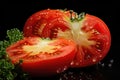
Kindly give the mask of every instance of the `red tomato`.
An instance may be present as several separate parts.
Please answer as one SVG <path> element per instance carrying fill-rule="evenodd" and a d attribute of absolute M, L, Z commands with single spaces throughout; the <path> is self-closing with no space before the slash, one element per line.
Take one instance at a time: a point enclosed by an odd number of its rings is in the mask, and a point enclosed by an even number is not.
<path fill-rule="evenodd" d="M 66 30 L 62 31 L 58 29 L 56 29 L 57 35 L 54 35 L 55 31 L 53 30 L 52 31 L 52 27 L 54 29 L 54 27 L 48 26 L 45 27 L 43 31 L 45 38 L 46 36 L 51 38 L 52 37 L 56 38 L 61 37 L 68 39 L 71 39 L 75 41 L 77 45 L 77 53 L 72 63 L 71 62 L 71 67 L 84 67 L 92 65 L 97 63 L 103 59 L 107 54 L 110 48 L 111 42 L 111 37 L 110 32 L 107 26 L 104 22 L 104 21 L 97 17 L 92 15 L 87 14 L 82 18 L 84 19 L 78 20 L 78 15 L 74 16 L 73 15 L 74 19 L 70 24 L 70 22 L 66 23 L 65 24 L 63 20 L 64 25 L 67 24 L 69 29 L 64 29 Z M 50 24 L 54 24 L 52 25 L 59 23 L 58 21 L 55 22 Z M 58 24 L 61 25 L 62 27 L 62 24 Z"/>
<path fill-rule="evenodd" d="M 63 72 L 65 70 L 70 66 L 70 64 L 74 57 L 76 52 L 76 46 L 74 42 L 70 40 L 62 39 L 62 38 L 51 40 L 46 39 L 42 39 L 38 37 L 27 37 L 29 38 L 24 38 L 24 39 L 17 42 L 18 43 L 13 44 L 6 49 L 6 51 L 9 57 L 13 63 L 14 64 L 18 62 L 20 61 L 18 60 L 23 60 L 22 64 L 21 65 L 21 66 L 23 70 L 24 71 L 28 73 L 32 76 L 48 76 Z"/>
<path fill-rule="evenodd" d="M 77 15 L 77 13 L 69 11 L 62 11 L 62 14 L 60 9 L 59 11 L 58 9 L 58 13 L 54 12 L 54 10 L 51 10 L 51 12 L 48 10 L 49 15 L 48 13 L 46 16 L 52 16 L 57 15 L 57 17 L 52 18 L 50 17 L 45 18 L 47 17 L 43 16 L 44 19 L 37 19 L 37 17 L 33 17 L 39 13 L 44 12 L 42 11 L 37 13 L 30 17 L 34 19 L 31 21 L 29 17 L 28 20 L 26 23 L 24 30 L 24 34 L 29 35 L 34 35 L 39 36 L 33 33 L 38 32 L 36 33 L 41 35 L 40 36 L 45 38 L 48 37 L 52 39 L 55 38 L 63 38 L 70 39 L 74 40 L 77 45 L 77 53 L 74 59 L 71 64 L 72 67 L 83 67 L 92 65 L 97 63 L 104 58 L 107 54 L 110 48 L 111 42 L 111 37 L 110 32 L 107 26 L 103 20 L 95 16 L 87 14 L 80 19 L 79 20 L 79 15 Z M 46 22 L 41 23 L 36 26 L 36 23 L 32 23 L 35 22 L 39 22 L 40 20 L 42 21 L 46 20 Z M 41 27 L 41 25 L 44 23 L 45 23 L 45 26 Z M 30 30 L 26 27 L 31 26 Z M 36 29 L 36 28 L 38 29 L 34 32 L 32 31 Z M 46 12 L 45 10 L 44 15 Z M 37 27 L 38 25 L 39 27 L 39 28 Z"/>
<path fill-rule="evenodd" d="M 81 21 L 77 22 L 76 21 L 72 23 L 72 27 L 71 27 L 73 39 L 77 44 L 78 46 L 78 51 L 76 55 L 76 56 L 71 64 L 72 67 L 83 67 L 92 65 L 97 63 L 103 59 L 107 54 L 110 48 L 111 42 L 111 37 L 110 32 L 107 26 L 104 22 L 104 21 L 97 17 L 92 15 L 86 14 L 84 18 Z"/>
<path fill-rule="evenodd" d="M 29 36 L 43 36 L 44 34 L 44 38 L 46 36 L 47 38 L 47 32 L 45 32 L 46 34 L 45 36 L 44 33 L 41 32 L 44 30 L 46 30 L 46 28 L 44 29 L 45 26 L 48 26 L 46 27 L 51 26 L 55 28 L 53 29 L 58 29 L 58 28 L 62 30 L 68 29 L 66 28 L 69 26 L 66 26 L 65 21 L 67 21 L 68 16 L 70 16 L 69 13 L 62 10 L 56 9 L 45 9 L 47 10 L 42 10 L 35 13 L 29 17 L 25 23 L 23 31 L 24 32 L 24 36 L 28 37 Z M 53 22 L 57 22 L 57 24 L 54 24 L 55 23 Z M 61 25 L 58 24 L 63 24 Z M 50 23 L 54 23 L 52 24 Z"/>
<path fill-rule="evenodd" d="M 78 15 L 72 17 L 77 18 L 72 21 L 70 23 L 68 19 L 68 22 L 66 22 L 63 20 L 57 21 L 57 18 L 56 21 L 52 22 L 51 25 L 45 26 L 44 30 L 43 28 L 43 32 L 42 36 L 45 37 L 55 38 L 62 37 L 67 39 L 71 39 L 75 41 L 78 46 L 76 47 L 78 48 L 76 56 L 71 64 L 72 67 L 83 67 L 92 65 L 97 63 L 103 59 L 107 54 L 110 48 L 111 42 L 111 37 L 110 32 L 107 26 L 104 22 L 104 21 L 97 17 L 92 15 L 86 14 L 85 17 L 84 16 L 82 20 L 77 20 Z M 61 30 L 62 29 L 53 29 L 56 28 L 55 24 L 56 25 L 60 27 L 59 28 L 64 26 L 62 25 L 66 25 L 68 29 L 65 28 Z M 63 23 L 60 23 L 61 22 Z"/>

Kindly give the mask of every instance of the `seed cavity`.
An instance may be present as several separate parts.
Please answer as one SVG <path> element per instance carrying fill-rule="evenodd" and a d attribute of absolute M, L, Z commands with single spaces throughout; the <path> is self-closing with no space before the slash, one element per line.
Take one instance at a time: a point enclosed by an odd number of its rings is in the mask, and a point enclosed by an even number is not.
<path fill-rule="evenodd" d="M 36 55 L 42 52 L 43 53 L 52 53 L 56 52 L 59 48 L 62 48 L 60 46 L 50 45 L 49 44 L 53 41 L 43 40 L 39 40 L 41 41 L 37 44 L 33 45 L 27 45 L 23 46 L 24 51 L 26 51 L 26 52 L 31 54 L 29 55 Z"/>

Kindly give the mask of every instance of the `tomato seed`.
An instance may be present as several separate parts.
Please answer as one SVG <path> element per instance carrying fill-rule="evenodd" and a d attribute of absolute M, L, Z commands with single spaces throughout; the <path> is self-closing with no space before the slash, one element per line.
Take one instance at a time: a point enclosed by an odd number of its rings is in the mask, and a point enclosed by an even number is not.
<path fill-rule="evenodd" d="M 112 67 L 112 64 L 108 64 L 108 67 Z"/>

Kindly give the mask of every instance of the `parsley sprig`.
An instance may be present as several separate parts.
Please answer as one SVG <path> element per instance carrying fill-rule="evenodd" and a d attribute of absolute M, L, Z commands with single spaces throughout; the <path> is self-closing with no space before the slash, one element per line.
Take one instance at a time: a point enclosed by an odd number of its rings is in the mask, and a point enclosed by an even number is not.
<path fill-rule="evenodd" d="M 21 71 L 23 70 L 20 70 L 20 63 L 22 62 L 17 63 L 19 64 L 13 65 L 7 56 L 6 52 L 6 48 L 12 44 L 18 41 L 19 39 L 20 41 L 23 37 L 23 31 L 22 33 L 19 29 L 15 28 L 12 28 L 14 29 L 7 30 L 7 35 L 5 40 L 1 41 L 0 42 L 0 80 L 15 80 L 17 78 L 24 80 L 28 80 L 28 75 L 25 73 Z"/>

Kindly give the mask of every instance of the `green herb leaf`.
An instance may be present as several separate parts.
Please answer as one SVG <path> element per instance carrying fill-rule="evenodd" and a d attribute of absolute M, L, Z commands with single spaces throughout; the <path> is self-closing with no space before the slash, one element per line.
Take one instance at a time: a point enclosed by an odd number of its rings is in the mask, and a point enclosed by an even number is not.
<path fill-rule="evenodd" d="M 19 80 L 28 80 L 28 74 L 24 73 L 20 68 L 21 60 L 17 65 L 13 65 L 7 56 L 6 52 L 6 48 L 12 44 L 18 41 L 19 39 L 20 41 L 23 37 L 23 31 L 22 33 L 19 29 L 15 28 L 14 29 L 8 30 L 7 31 L 7 35 L 5 40 L 1 41 L 0 42 L 0 80 L 16 80 L 14 79 L 19 78 Z"/>
<path fill-rule="evenodd" d="M 22 39 L 23 37 L 23 32 L 20 32 L 20 30 L 16 28 L 9 30 L 7 30 L 7 37 L 5 38 L 8 38 L 10 43 L 11 44 L 17 41 Z"/>

